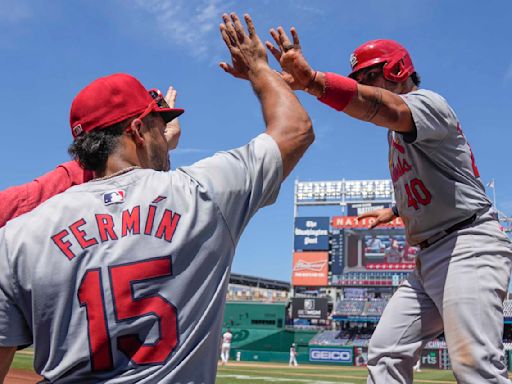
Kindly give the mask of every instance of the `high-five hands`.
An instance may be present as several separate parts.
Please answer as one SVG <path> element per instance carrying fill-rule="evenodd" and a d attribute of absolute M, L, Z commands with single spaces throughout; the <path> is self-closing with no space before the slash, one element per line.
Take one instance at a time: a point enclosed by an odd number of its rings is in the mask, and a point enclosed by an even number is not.
<path fill-rule="evenodd" d="M 290 30 L 293 42 L 290 39 L 282 27 L 278 27 L 277 30 L 271 28 L 270 33 L 274 40 L 276 45 L 266 40 L 265 45 L 283 69 L 279 74 L 292 90 L 304 90 L 318 97 L 322 92 L 314 82 L 324 75 L 316 72 L 309 64 L 303 55 L 297 31 L 293 26 Z M 224 24 L 220 25 L 221 34 L 232 56 L 232 65 L 222 61 L 219 66 L 226 72 L 238 78 L 247 79 L 250 71 L 249 63 L 253 65 L 258 62 L 268 65 L 268 61 L 265 49 L 255 31 L 253 23 L 249 15 L 244 15 L 247 24 L 249 36 L 245 33 L 239 19 L 234 12 L 229 15 L 223 14 Z"/>
<path fill-rule="evenodd" d="M 238 78 L 247 79 L 261 68 L 268 67 L 268 60 L 266 50 L 256 33 L 253 22 L 249 15 L 245 13 L 244 18 L 247 25 L 248 34 L 246 34 L 242 25 L 238 17 L 234 12 L 229 15 L 224 14 L 223 19 L 224 23 L 220 25 L 221 34 L 231 55 L 232 61 L 232 65 L 225 62 L 220 62 L 220 67 L 225 71 Z"/>
<path fill-rule="evenodd" d="M 165 130 L 164 134 L 166 139 L 169 150 L 173 150 L 177 147 L 181 133 L 180 123 L 177 117 L 167 124 Z M 170 86 L 166 94 L 165 99 L 170 108 L 174 108 L 177 94 L 177 90 Z"/>
<path fill-rule="evenodd" d="M 275 58 L 280 64 L 282 68 L 281 76 L 293 90 L 306 90 L 314 79 L 316 72 L 311 67 L 303 56 L 298 35 L 293 26 L 290 30 L 293 40 L 292 44 L 290 40 L 282 27 L 278 27 L 277 31 L 271 28 L 270 33 L 277 45 L 276 47 L 268 41 L 265 44 Z"/>

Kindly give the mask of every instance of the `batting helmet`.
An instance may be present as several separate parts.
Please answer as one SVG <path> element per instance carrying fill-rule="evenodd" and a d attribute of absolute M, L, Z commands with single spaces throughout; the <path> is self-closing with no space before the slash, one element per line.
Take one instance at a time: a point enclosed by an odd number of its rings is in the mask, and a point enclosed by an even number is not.
<path fill-rule="evenodd" d="M 350 56 L 350 62 L 352 69 L 349 77 L 354 78 L 355 73 L 365 68 L 384 63 L 383 68 L 383 74 L 385 79 L 399 83 L 404 82 L 415 70 L 412 61 L 408 52 L 404 47 L 395 41 L 391 40 L 380 39 L 369 41 L 358 47 Z"/>

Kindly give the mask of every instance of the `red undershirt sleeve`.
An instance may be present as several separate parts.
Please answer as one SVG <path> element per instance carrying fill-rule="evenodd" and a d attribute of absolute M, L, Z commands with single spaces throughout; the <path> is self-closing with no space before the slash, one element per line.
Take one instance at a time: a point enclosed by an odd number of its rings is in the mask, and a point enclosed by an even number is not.
<path fill-rule="evenodd" d="M 7 221 L 30 211 L 51 197 L 64 191 L 74 185 L 81 184 L 92 179 L 92 172 L 83 170 L 76 161 L 71 161 L 60 165 L 54 170 L 28 183 L 18 186 L 11 187 L 3 191 L 0 191 L 0 227 L 3 227 Z"/>

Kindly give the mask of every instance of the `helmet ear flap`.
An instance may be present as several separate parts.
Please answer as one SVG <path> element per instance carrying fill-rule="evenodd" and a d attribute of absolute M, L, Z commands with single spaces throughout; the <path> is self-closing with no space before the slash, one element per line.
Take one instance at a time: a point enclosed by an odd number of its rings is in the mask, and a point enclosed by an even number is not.
<path fill-rule="evenodd" d="M 384 77 L 388 80 L 394 82 L 404 82 L 408 77 L 411 73 L 407 71 L 403 56 L 399 58 L 389 61 L 384 65 L 383 70 Z"/>

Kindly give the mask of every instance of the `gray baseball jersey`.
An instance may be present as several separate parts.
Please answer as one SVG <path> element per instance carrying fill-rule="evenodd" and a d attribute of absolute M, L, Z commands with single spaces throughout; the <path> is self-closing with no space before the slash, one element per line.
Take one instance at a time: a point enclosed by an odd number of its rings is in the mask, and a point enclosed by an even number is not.
<path fill-rule="evenodd" d="M 458 119 L 454 112 L 443 97 L 431 91 L 422 89 L 401 96 L 410 109 L 416 128 L 416 137 L 401 134 L 393 131 L 389 131 L 389 164 L 399 213 L 405 224 L 408 242 L 413 245 L 429 238 L 441 231 L 469 218 L 475 213 L 491 205 L 480 180 L 471 149 L 463 133 Z"/>
<path fill-rule="evenodd" d="M 225 298 L 233 254 L 241 233 L 251 217 L 260 207 L 273 203 L 277 196 L 282 178 L 282 159 L 276 143 L 269 135 L 262 134 L 246 146 L 205 159 L 191 166 L 168 172 L 137 169 L 109 179 L 95 181 L 75 187 L 51 199 L 30 213 L 9 222 L 0 232 L 0 346 L 35 345 L 35 369 L 49 381 L 60 383 L 214 383 Z"/>

